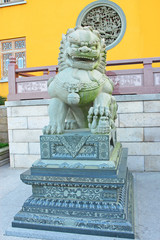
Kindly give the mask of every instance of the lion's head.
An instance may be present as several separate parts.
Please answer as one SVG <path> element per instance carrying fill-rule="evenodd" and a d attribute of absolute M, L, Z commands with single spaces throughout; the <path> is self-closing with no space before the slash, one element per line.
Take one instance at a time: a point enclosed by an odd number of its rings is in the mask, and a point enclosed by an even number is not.
<path fill-rule="evenodd" d="M 94 30 L 90 27 L 76 27 L 76 28 L 68 30 L 66 35 L 63 35 L 60 48 L 60 52 L 58 60 L 59 60 L 59 71 L 61 71 L 68 67 L 71 67 L 79 69 L 90 70 L 96 69 L 99 71 L 103 73 L 105 72 L 106 58 L 106 53 L 104 39 L 101 39 L 100 35 L 98 31 Z"/>

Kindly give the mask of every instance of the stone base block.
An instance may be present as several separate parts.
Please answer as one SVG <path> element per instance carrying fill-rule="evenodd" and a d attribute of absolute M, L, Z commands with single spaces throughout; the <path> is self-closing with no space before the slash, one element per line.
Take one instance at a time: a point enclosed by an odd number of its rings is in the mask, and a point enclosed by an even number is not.
<path fill-rule="evenodd" d="M 27 229 L 21 228 L 10 227 L 6 230 L 5 235 L 7 236 L 22 237 L 19 239 L 24 238 L 28 238 L 32 239 L 33 238 L 47 240 L 86 240 L 118 240 L 113 237 L 99 236 L 81 234 L 71 233 L 62 232 L 48 231 L 42 230 L 44 231 L 38 230 Z M 126 240 L 126 238 L 120 238 L 120 240 Z M 136 240 L 141 240 L 138 238 L 136 238 Z"/>
<path fill-rule="evenodd" d="M 39 169 L 51 169 L 52 173 L 54 168 L 56 172 L 59 169 L 83 169 L 87 170 L 96 169 L 109 169 L 112 171 L 116 171 L 121 153 L 121 148 L 122 150 L 121 144 L 116 142 L 116 133 L 114 129 L 108 134 L 91 134 L 89 130 L 84 129 L 80 131 L 77 130 L 73 131 L 67 131 L 61 135 L 46 135 L 40 136 L 41 159 L 34 163 L 32 167 L 32 173 L 37 171 Z"/>
<path fill-rule="evenodd" d="M 106 236 L 130 238 L 134 238 L 133 204 L 133 182 L 132 175 L 127 170 L 126 164 L 127 160 L 127 149 L 123 149 L 120 157 L 118 166 L 116 172 L 110 172 L 110 170 L 103 170 L 99 169 L 97 174 L 94 169 L 90 169 L 90 173 L 85 169 L 62 169 L 56 172 L 56 170 L 52 168 L 53 172 L 45 168 L 41 172 L 39 167 L 37 172 L 35 168 L 27 171 L 21 175 L 21 178 L 24 183 L 32 185 L 33 194 L 25 202 L 22 207 L 22 209 L 14 218 L 12 225 L 13 227 L 34 229 L 84 234 Z"/>

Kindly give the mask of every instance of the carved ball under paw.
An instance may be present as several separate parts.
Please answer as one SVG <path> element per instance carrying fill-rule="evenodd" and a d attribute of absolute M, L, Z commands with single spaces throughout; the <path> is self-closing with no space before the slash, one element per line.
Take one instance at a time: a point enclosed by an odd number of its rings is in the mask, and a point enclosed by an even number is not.
<path fill-rule="evenodd" d="M 105 117 L 100 117 L 98 127 L 98 132 L 103 134 L 108 133 L 110 132 L 111 126 L 110 128 L 110 123 L 109 118 Z"/>
<path fill-rule="evenodd" d="M 89 128 L 90 128 L 92 133 L 102 133 L 104 134 L 109 132 L 110 130 L 110 117 L 111 119 L 109 108 L 107 107 L 100 106 L 90 107 L 88 114 L 88 122 Z"/>

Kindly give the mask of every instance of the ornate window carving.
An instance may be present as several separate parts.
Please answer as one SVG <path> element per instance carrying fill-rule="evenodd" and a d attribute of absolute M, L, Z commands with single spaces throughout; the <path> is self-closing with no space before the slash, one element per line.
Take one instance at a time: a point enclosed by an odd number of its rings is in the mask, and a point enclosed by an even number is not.
<path fill-rule="evenodd" d="M 0 0 L 0 4 L 12 3 L 17 2 L 22 2 L 24 0 Z"/>
<path fill-rule="evenodd" d="M 126 19 L 124 14 L 121 8 L 116 4 L 110 1 L 106 0 L 98 0 L 100 1 L 93 2 L 85 7 L 80 14 L 77 20 L 76 26 L 80 26 L 78 25 L 85 26 L 91 26 L 95 29 L 99 31 L 101 35 L 105 40 L 107 50 L 112 48 L 120 42 L 125 32 L 126 26 Z"/>
<path fill-rule="evenodd" d="M 9 3 L 11 1 L 9 0 L 0 0 L 1 5 L 2 4 Z"/>
<path fill-rule="evenodd" d="M 25 67 L 26 65 L 26 49 L 25 38 L 19 38 L 15 39 L 7 40 L 0 41 L 0 45 L 1 63 L 1 80 L 9 78 L 8 77 L 8 71 L 9 57 L 12 56 L 16 57 L 18 67 L 21 68 Z"/>
<path fill-rule="evenodd" d="M 8 6 L 22 4 L 27 2 L 23 0 L 0 0 L 0 7 L 4 7 Z"/>

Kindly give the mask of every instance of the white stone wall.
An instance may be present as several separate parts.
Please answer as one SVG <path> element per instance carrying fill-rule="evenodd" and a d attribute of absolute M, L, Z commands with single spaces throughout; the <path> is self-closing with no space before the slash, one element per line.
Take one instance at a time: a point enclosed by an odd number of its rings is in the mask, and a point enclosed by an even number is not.
<path fill-rule="evenodd" d="M 130 170 L 137 171 L 160 171 L 160 93 L 155 95 L 147 95 L 131 96 L 127 96 L 117 97 L 118 102 L 119 108 L 118 112 L 117 131 L 117 135 L 118 141 L 122 142 L 123 147 L 128 147 L 128 166 Z"/>
<path fill-rule="evenodd" d="M 118 104 L 118 118 L 116 122 L 117 128 L 117 135 L 118 141 L 121 141 L 123 146 L 128 148 L 128 166 L 130 170 L 137 171 L 160 171 L 160 94 L 154 94 L 150 95 L 138 95 L 118 96 L 116 97 Z M 42 128 L 47 125 L 49 120 L 48 115 L 48 108 L 49 100 L 27 100 L 29 101 L 7 102 L 8 127 L 10 150 L 10 159 L 11 167 L 25 167 L 29 168 L 35 160 L 36 161 L 40 156 L 40 152 L 39 137 L 42 133 Z"/>
<path fill-rule="evenodd" d="M 8 123 L 9 144 L 10 152 L 10 163 L 11 167 L 25 167 L 29 168 L 35 160 L 36 161 L 40 156 L 40 151 L 39 138 L 42 133 L 42 128 L 47 125 L 49 120 L 48 113 L 48 104 L 45 99 L 42 106 L 42 100 L 38 101 L 31 100 L 33 101 L 13 102 L 9 102 L 6 104 L 10 106 L 7 107 Z"/>
<path fill-rule="evenodd" d="M 8 134 L 7 119 L 7 108 L 4 106 L 0 106 L 0 142 L 6 143 L 7 141 L 8 143 Z"/>

